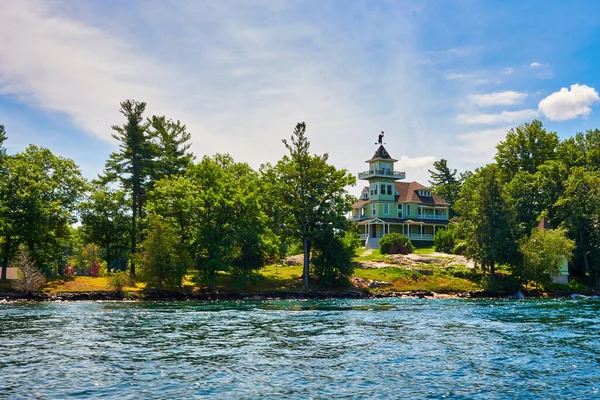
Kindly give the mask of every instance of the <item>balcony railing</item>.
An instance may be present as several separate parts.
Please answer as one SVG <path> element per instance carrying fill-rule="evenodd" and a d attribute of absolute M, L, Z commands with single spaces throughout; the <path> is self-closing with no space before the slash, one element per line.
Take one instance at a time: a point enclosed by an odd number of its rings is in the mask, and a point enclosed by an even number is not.
<path fill-rule="evenodd" d="M 351 216 L 349 217 L 350 221 L 359 221 L 364 220 L 370 218 L 365 215 L 360 215 L 362 216 Z"/>
<path fill-rule="evenodd" d="M 434 235 L 430 234 L 421 234 L 423 235 L 416 233 L 418 234 L 404 234 L 402 235 L 407 236 L 410 240 L 432 240 L 434 239 Z M 367 240 L 370 236 L 366 234 L 361 234 L 359 235 L 361 239 L 362 240 Z M 378 235 L 374 239 L 379 239 L 384 236 L 382 235 Z"/>
<path fill-rule="evenodd" d="M 417 219 L 425 219 L 444 220 L 448 220 L 447 216 L 445 215 L 441 215 L 427 214 L 421 213 L 423 214 L 418 214 Z"/>
<path fill-rule="evenodd" d="M 361 179 L 367 179 L 373 177 L 386 177 L 398 179 L 405 179 L 405 172 L 401 171 L 397 171 L 386 169 L 374 169 L 367 171 L 359 172 L 358 176 L 360 180 Z"/>

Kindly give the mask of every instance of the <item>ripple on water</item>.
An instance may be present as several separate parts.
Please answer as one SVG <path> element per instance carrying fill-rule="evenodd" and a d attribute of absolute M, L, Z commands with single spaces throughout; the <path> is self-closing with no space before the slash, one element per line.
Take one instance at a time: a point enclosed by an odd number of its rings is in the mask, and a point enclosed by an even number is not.
<path fill-rule="evenodd" d="M 516 301 L 494 300 L 465 300 L 380 299 L 360 300 L 181 303 L 65 303 L 0 305 L 0 398 L 195 398 L 352 398 L 593 398 L 598 397 L 600 302 L 593 300 L 538 300 Z"/>

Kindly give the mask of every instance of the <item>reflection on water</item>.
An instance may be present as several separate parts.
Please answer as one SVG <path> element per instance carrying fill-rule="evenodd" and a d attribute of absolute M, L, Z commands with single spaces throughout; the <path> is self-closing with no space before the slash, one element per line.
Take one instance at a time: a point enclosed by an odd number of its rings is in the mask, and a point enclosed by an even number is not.
<path fill-rule="evenodd" d="M 529 300 L 525 301 L 388 299 L 384 300 L 360 300 L 187 303 L 65 303 L 0 305 L 0 398 L 191 398 L 195 397 L 276 399 L 283 398 L 559 398 L 597 398 L 600 390 L 600 303 L 596 300 Z"/>

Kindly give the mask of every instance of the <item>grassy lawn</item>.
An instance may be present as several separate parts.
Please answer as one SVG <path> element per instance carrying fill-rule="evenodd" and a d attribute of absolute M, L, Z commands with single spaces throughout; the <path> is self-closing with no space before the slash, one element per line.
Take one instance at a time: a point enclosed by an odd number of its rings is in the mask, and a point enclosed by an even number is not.
<path fill-rule="evenodd" d="M 434 252 L 435 252 L 435 250 L 433 246 L 429 247 L 427 247 L 415 248 L 414 254 L 430 254 Z"/>
<path fill-rule="evenodd" d="M 381 262 L 386 261 L 386 260 L 388 256 L 380 253 L 379 249 L 374 249 L 371 253 L 366 255 L 361 255 L 368 252 L 368 250 L 362 249 L 358 252 L 359 256 L 355 257 L 354 261 L 377 261 Z"/>
<path fill-rule="evenodd" d="M 70 277 L 58 277 L 48 278 L 46 284 L 44 285 L 43 292 L 48 293 L 75 292 L 109 291 L 113 290 L 110 286 L 108 277 L 76 276 L 72 276 Z M 127 287 L 123 290 L 130 291 L 138 291 L 144 288 L 145 284 L 141 283 L 137 283 L 132 287 Z"/>

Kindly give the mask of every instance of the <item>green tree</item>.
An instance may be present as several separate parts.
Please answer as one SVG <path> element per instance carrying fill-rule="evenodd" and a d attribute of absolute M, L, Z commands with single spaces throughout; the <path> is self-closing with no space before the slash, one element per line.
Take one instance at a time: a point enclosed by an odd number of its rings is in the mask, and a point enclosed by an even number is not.
<path fill-rule="evenodd" d="M 595 274 L 597 284 L 600 284 L 600 173 L 595 171 L 589 171 L 582 167 L 573 167 L 565 184 L 565 190 L 557 202 L 559 219 L 563 221 L 569 232 L 569 236 L 574 239 L 577 245 L 575 255 L 576 266 L 572 270 L 575 275 L 581 275 L 585 272 Z"/>
<path fill-rule="evenodd" d="M 191 176 L 167 176 L 155 182 L 152 190 L 149 195 L 149 200 L 146 207 L 149 214 L 154 214 L 160 216 L 176 229 L 180 242 L 186 246 L 189 246 L 198 228 L 198 221 L 200 206 L 199 200 L 201 193 L 201 188 L 198 182 L 194 181 Z"/>
<path fill-rule="evenodd" d="M 529 238 L 521 244 L 520 249 L 523 256 L 523 260 L 522 267 L 518 274 L 524 282 L 533 281 L 537 284 L 541 283 L 546 284 L 550 282 L 553 276 L 560 274 L 559 268 L 564 259 L 570 259 L 575 245 L 573 241 L 567 238 L 566 231 L 559 229 L 557 230 L 535 230 Z"/>
<path fill-rule="evenodd" d="M 190 168 L 189 175 L 193 181 L 201 190 L 198 198 L 197 219 L 198 227 L 193 243 L 195 257 L 203 279 L 211 288 L 215 287 L 217 271 L 230 271 L 236 274 L 247 275 L 252 271 L 263 266 L 267 257 L 262 241 L 265 230 L 265 216 L 262 210 L 257 173 L 245 163 L 235 163 L 230 155 L 217 155 L 212 158 L 204 157 L 201 162 Z"/>
<path fill-rule="evenodd" d="M 183 279 L 188 270 L 191 265 L 191 260 L 187 251 L 180 242 L 175 230 L 168 222 L 157 216 L 150 216 L 146 237 L 142 244 L 143 253 L 142 270 L 141 278 L 146 281 L 149 287 L 153 287 L 160 291 L 164 289 L 174 290 L 182 288 Z"/>
<path fill-rule="evenodd" d="M 104 260 L 107 266 L 107 271 L 110 272 L 114 262 L 123 258 L 126 254 L 127 242 L 129 238 L 128 233 L 130 226 L 130 215 L 129 217 L 126 195 L 124 191 L 110 188 L 98 182 L 92 185 L 87 197 L 81 205 L 80 215 L 82 226 L 82 233 L 87 242 L 96 243 L 102 247 L 103 251 Z"/>
<path fill-rule="evenodd" d="M 556 133 L 545 131 L 540 120 L 535 120 L 530 123 L 525 123 L 515 128 L 510 129 L 504 141 L 498 144 L 495 159 L 501 172 L 505 182 L 510 181 L 514 175 L 521 171 L 533 174 L 537 171 L 537 167 L 549 160 L 555 159 L 556 156 L 555 151 L 559 141 Z"/>
<path fill-rule="evenodd" d="M 585 167 L 589 170 L 600 170 L 600 129 L 589 130 L 584 133 L 578 133 L 574 136 L 562 141 L 557 148 L 557 158 L 569 168 L 578 167 Z"/>
<path fill-rule="evenodd" d="M 512 216 L 502 196 L 502 185 L 500 169 L 496 164 L 489 164 L 479 170 L 467 179 L 461 189 L 460 199 L 457 204 L 457 209 L 461 216 L 460 229 L 467 243 L 465 255 L 479 263 L 485 270 L 489 270 L 490 276 L 495 277 L 495 265 L 500 263 L 507 264 L 514 264 L 518 253 L 512 227 Z"/>
<path fill-rule="evenodd" d="M 2 277 L 5 278 L 5 270 L 8 260 L 12 257 L 14 249 L 21 243 L 25 243 L 39 265 L 49 268 L 62 257 L 64 249 L 63 242 L 71 234 L 70 225 L 76 221 L 75 214 L 84 186 L 84 181 L 76 164 L 71 160 L 56 156 L 50 150 L 30 145 L 25 151 L 5 158 L 4 163 L 6 171 L 4 179 L 0 180 L 0 218 L 3 222 L 1 227 L 4 240 Z M 54 265 L 54 269 L 62 270 L 59 265 Z"/>
<path fill-rule="evenodd" d="M 7 137 L 4 125 L 0 125 L 0 166 L 1 164 L 3 159 L 6 155 L 6 150 L 4 147 L 4 142 L 6 141 Z"/>
<path fill-rule="evenodd" d="M 281 211 L 288 215 L 282 219 L 291 222 L 289 228 L 297 238 L 301 240 L 303 245 L 304 263 L 303 274 L 305 287 L 309 286 L 309 271 L 311 247 L 317 235 L 321 235 L 323 231 L 343 230 L 347 228 L 345 215 L 351 208 L 353 198 L 345 191 L 345 187 L 355 185 L 355 178 L 345 170 L 339 170 L 328 164 L 328 155 L 310 155 L 310 143 L 305 135 L 306 127 L 305 123 L 298 123 L 295 128 L 290 141 L 282 140 L 289 153 L 279 161 L 272 172 L 274 179 L 271 189 L 275 195 L 282 200 L 278 203 L 285 206 Z"/>
<path fill-rule="evenodd" d="M 113 126 L 113 138 L 119 141 L 119 151 L 112 153 L 106 163 L 105 176 L 102 180 L 109 181 L 117 180 L 130 192 L 131 210 L 130 252 L 133 257 L 137 251 L 137 244 L 140 228 L 139 224 L 142 216 L 143 206 L 147 187 L 150 181 L 152 169 L 152 162 L 156 151 L 147 132 L 147 127 L 143 122 L 143 115 L 147 103 L 130 100 L 126 100 L 121 103 L 120 111 L 128 122 L 122 126 Z M 135 277 L 135 256 L 131 260 L 130 274 Z"/>
<path fill-rule="evenodd" d="M 454 217 L 456 213 L 454 206 L 459 197 L 460 192 L 460 188 L 462 184 L 462 175 L 457 175 L 457 170 L 455 169 L 451 170 L 447 165 L 447 160 L 443 159 L 433 162 L 434 170 L 428 170 L 432 179 L 429 182 L 434 193 L 446 201 L 451 204 L 450 213 L 450 218 Z"/>
<path fill-rule="evenodd" d="M 435 251 L 439 252 L 448 253 L 452 253 L 455 245 L 455 237 L 454 230 L 450 225 L 447 229 L 438 229 L 434 238 L 434 243 Z"/>
<path fill-rule="evenodd" d="M 186 126 L 177 121 L 168 120 L 163 116 L 152 116 L 148 121 L 148 133 L 154 144 L 155 148 L 155 160 L 152 167 L 154 182 L 164 177 L 170 177 L 183 174 L 195 157 L 189 152 L 191 135 L 186 129 Z"/>

